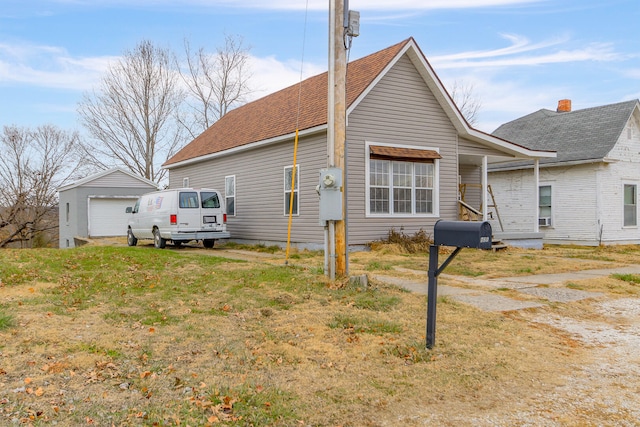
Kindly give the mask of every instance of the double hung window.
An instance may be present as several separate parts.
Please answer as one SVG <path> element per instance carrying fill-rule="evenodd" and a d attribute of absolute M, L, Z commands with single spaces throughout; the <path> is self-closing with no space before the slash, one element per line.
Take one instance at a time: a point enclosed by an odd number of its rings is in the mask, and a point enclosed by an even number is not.
<path fill-rule="evenodd" d="M 227 215 L 232 216 L 236 216 L 236 179 L 235 175 L 230 176 L 225 176 L 225 199 L 226 209 Z"/>
<path fill-rule="evenodd" d="M 637 185 L 633 184 L 624 184 L 624 226 L 637 226 Z"/>
<path fill-rule="evenodd" d="M 298 195 L 299 191 L 299 166 L 296 164 L 295 171 L 295 179 L 293 179 L 293 166 L 288 166 L 284 168 L 284 215 L 289 215 L 290 211 L 292 215 L 298 215 L 299 199 Z M 293 202 L 291 205 L 291 198 L 293 192 Z"/>
<path fill-rule="evenodd" d="M 549 185 L 544 185 L 539 187 L 539 226 L 551 226 L 552 208 L 552 187 Z"/>

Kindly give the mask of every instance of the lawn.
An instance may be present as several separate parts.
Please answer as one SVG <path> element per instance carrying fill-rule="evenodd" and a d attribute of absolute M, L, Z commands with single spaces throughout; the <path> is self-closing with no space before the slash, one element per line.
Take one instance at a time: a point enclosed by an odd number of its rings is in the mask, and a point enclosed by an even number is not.
<path fill-rule="evenodd" d="M 581 363 L 587 355 L 583 349 L 563 333 L 527 321 L 516 313 L 486 313 L 443 297 L 438 302 L 438 337 L 434 350 L 425 350 L 426 297 L 372 282 L 367 289 L 341 281 L 330 282 L 321 274 L 322 256 L 317 253 L 297 253 L 286 267 L 280 258 L 240 261 L 225 257 L 224 250 L 156 250 L 150 247 L 87 246 L 68 250 L 1 250 L 0 260 L 0 424 L 45 425 L 145 425 L 320 426 L 411 425 L 411 414 L 422 413 L 474 415 L 512 410 L 523 403 L 507 401 L 535 385 L 537 392 L 558 387 L 568 366 Z M 501 252 L 464 251 L 446 272 L 475 276 L 515 275 L 588 265 L 619 265 L 640 260 L 640 252 L 630 248 L 613 250 L 567 248 L 561 253 L 512 250 Z M 398 267 L 427 270 L 425 254 L 403 254 L 388 248 L 351 255 L 352 272 L 391 272 Z M 635 294 L 636 285 L 631 278 L 610 278 L 617 286 Z M 550 313 L 563 307 L 548 306 Z"/>

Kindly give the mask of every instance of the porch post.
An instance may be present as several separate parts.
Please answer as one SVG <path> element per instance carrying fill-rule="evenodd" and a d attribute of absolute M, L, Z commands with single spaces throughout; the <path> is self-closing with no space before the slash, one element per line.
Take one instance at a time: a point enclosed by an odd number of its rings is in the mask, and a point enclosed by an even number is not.
<path fill-rule="evenodd" d="M 537 233 L 539 230 L 539 223 L 538 219 L 539 215 L 539 160 L 537 157 L 534 161 L 534 210 L 533 208 L 534 216 L 534 226 L 533 231 Z"/>
<path fill-rule="evenodd" d="M 488 216 L 488 157 L 483 155 L 482 162 L 481 180 L 482 192 L 482 205 L 483 207 L 482 212 L 483 216 L 482 220 L 487 222 Z"/>

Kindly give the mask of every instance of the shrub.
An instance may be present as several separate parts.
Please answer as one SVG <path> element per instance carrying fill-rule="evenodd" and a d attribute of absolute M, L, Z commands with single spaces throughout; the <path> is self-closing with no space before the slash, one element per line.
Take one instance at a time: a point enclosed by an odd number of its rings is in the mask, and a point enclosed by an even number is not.
<path fill-rule="evenodd" d="M 386 238 L 373 242 L 370 246 L 374 249 L 381 246 L 388 245 L 394 245 L 399 247 L 406 252 L 411 253 L 415 253 L 428 252 L 430 246 L 433 242 L 432 236 L 423 229 L 422 228 L 412 235 L 405 234 L 402 227 L 398 232 L 395 228 L 391 228 Z"/>

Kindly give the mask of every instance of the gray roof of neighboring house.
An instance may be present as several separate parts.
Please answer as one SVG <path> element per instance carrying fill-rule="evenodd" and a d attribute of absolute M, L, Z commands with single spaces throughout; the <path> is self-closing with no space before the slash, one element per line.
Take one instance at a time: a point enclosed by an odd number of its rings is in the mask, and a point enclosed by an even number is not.
<path fill-rule="evenodd" d="M 491 134 L 495 136 L 505 139 L 534 150 L 557 150 L 557 158 L 541 159 L 540 164 L 548 164 L 568 162 L 577 162 L 604 159 L 615 145 L 638 103 L 638 99 L 624 102 L 568 112 L 559 112 L 543 109 L 502 125 Z M 497 167 L 497 169 L 516 166 L 526 164 L 522 162 L 510 162 Z"/>

